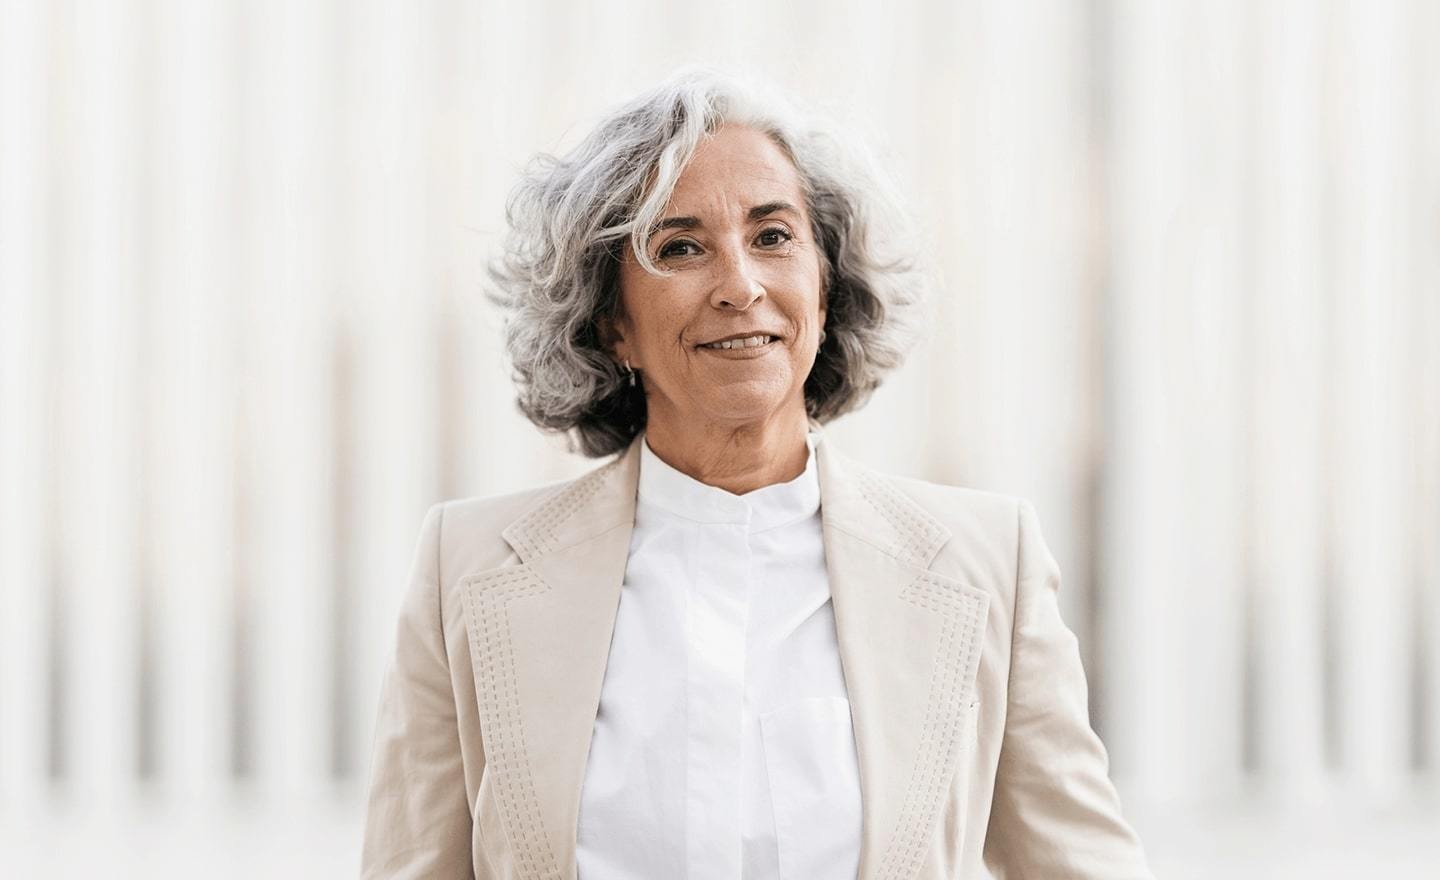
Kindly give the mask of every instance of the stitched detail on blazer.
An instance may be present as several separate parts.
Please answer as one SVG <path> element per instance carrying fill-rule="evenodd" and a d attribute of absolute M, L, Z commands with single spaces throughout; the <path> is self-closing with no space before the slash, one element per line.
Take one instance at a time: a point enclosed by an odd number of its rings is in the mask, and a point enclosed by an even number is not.
<path fill-rule="evenodd" d="M 545 835 L 532 770 L 528 763 L 507 605 L 512 601 L 545 592 L 550 588 L 525 565 L 490 572 L 473 578 L 468 585 L 471 653 L 480 692 L 478 701 L 485 734 L 494 736 L 488 741 L 487 764 L 494 774 L 494 785 L 517 858 L 517 874 L 529 878 L 560 878 L 560 871 Z"/>
<path fill-rule="evenodd" d="M 577 478 L 557 491 L 533 510 L 519 519 L 511 528 L 516 534 L 526 536 L 522 546 L 516 548 L 525 560 L 532 560 L 554 548 L 560 528 L 576 510 L 591 499 L 600 489 L 612 470 L 620 464 L 622 458 L 615 458 L 608 463 Z"/>
<path fill-rule="evenodd" d="M 893 527 L 897 541 L 888 548 L 888 552 L 905 562 L 924 568 L 928 563 L 929 550 L 946 530 L 920 506 L 893 487 L 887 479 L 868 470 L 861 469 L 859 480 L 861 494 L 878 510 Z"/>
<path fill-rule="evenodd" d="M 896 831 L 880 863 L 878 878 L 910 878 L 920 870 L 928 841 L 926 835 L 933 826 L 957 766 L 960 743 L 967 721 L 963 714 L 970 710 L 981 651 L 981 634 L 988 612 L 989 595 L 926 571 L 902 591 L 903 597 L 939 615 L 943 621 L 939 654 L 930 682 L 928 708 L 921 734 L 921 745 L 898 819 Z"/>

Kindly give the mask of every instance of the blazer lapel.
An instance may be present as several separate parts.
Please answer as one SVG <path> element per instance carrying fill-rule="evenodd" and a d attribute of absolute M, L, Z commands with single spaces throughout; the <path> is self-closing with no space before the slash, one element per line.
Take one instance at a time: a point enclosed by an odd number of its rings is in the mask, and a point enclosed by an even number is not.
<path fill-rule="evenodd" d="M 520 561 L 461 579 L 488 769 L 517 877 L 573 880 L 579 801 L 633 528 L 640 448 L 638 439 L 618 458 L 557 490 L 502 532 Z M 979 660 L 989 594 L 928 568 L 951 533 L 890 480 L 834 450 L 823 433 L 816 448 L 826 562 L 861 771 L 863 821 L 860 880 L 911 877 L 918 872 L 939 824 L 954 773 Z"/>
<path fill-rule="evenodd" d="M 576 876 L 575 853 L 579 800 L 624 575 L 633 525 L 640 449 L 633 443 L 620 457 L 564 486 L 501 533 L 519 557 L 520 564 L 484 571 L 463 579 L 463 592 L 487 764 L 507 841 L 495 841 L 500 851 L 506 849 L 516 877 L 570 880 Z"/>
<path fill-rule="evenodd" d="M 930 564 L 951 535 L 950 530 L 896 487 L 893 480 L 841 454 L 822 439 L 817 448 L 827 569 L 859 760 L 863 819 L 859 880 L 913 878 L 922 868 L 940 824 L 958 762 L 973 697 L 990 594 L 974 586 L 930 570 Z"/>

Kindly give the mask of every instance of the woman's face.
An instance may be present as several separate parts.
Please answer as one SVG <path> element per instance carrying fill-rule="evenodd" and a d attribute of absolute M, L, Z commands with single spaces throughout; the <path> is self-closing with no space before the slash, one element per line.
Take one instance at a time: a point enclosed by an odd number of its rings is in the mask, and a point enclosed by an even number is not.
<path fill-rule="evenodd" d="M 680 178 L 649 244 L 652 260 L 674 274 L 658 278 L 642 269 L 627 245 L 619 271 L 623 316 L 616 324 L 615 354 L 641 373 L 647 400 L 647 419 L 676 419 L 674 426 L 738 427 L 797 409 L 804 419 L 804 384 L 814 362 L 825 311 L 821 287 L 821 255 L 813 238 L 798 173 L 783 151 L 767 135 L 747 127 L 725 125 L 700 144 Z M 739 340 L 759 334 L 770 340 L 753 348 Z M 729 350 L 709 344 L 734 338 Z"/>

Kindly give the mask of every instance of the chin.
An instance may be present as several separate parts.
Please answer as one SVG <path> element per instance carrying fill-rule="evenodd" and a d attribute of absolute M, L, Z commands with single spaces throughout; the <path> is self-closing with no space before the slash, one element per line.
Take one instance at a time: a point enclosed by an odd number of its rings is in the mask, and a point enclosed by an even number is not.
<path fill-rule="evenodd" d="M 706 408 L 707 416 L 719 421 L 744 422 L 752 422 L 764 420 L 783 408 L 788 395 L 768 390 L 735 388 L 718 391 L 714 398 Z"/>

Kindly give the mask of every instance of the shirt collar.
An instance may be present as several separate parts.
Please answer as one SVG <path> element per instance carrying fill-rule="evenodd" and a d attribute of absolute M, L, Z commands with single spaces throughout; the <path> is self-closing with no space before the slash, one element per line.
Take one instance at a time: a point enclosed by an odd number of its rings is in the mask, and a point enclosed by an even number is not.
<path fill-rule="evenodd" d="M 666 463 L 654 454 L 642 432 L 638 484 L 639 502 L 655 505 L 673 515 L 696 522 L 745 524 L 750 532 L 757 532 L 813 516 L 821 504 L 815 450 L 817 434 L 810 430 L 806 435 L 807 461 L 803 473 L 788 482 L 767 485 L 740 495 L 701 482 Z"/>

